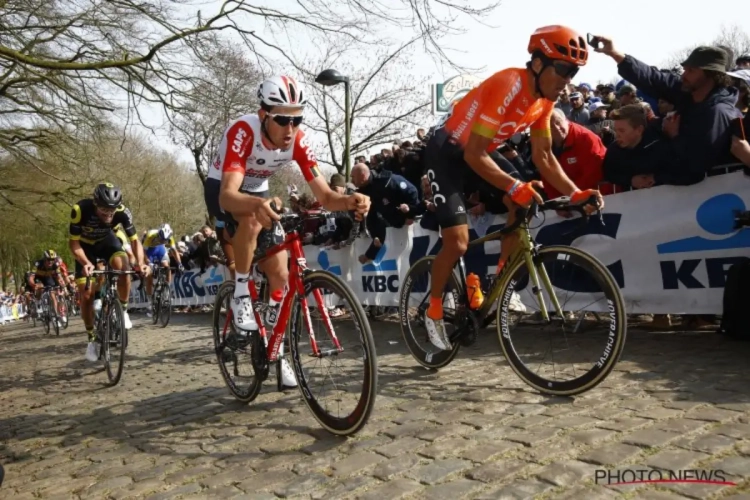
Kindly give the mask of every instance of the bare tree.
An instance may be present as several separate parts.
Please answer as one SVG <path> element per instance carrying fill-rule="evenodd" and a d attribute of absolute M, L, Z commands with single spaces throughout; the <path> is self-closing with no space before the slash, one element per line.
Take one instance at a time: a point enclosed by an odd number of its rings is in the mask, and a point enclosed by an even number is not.
<path fill-rule="evenodd" d="M 314 83 L 315 76 L 326 68 L 334 68 L 350 78 L 351 96 L 350 124 L 352 137 L 350 149 L 351 157 L 366 151 L 371 147 L 410 135 L 428 119 L 430 100 L 426 78 L 415 78 L 411 69 L 414 62 L 412 54 L 421 39 L 417 38 L 393 46 L 376 49 L 346 45 L 343 39 L 329 38 L 327 42 L 322 40 L 317 47 L 324 47 L 325 54 L 317 61 L 295 62 L 296 67 L 306 78 L 313 97 L 309 106 L 313 111 L 306 116 L 306 126 L 324 135 L 326 144 L 318 159 L 322 163 L 333 166 L 338 172 L 343 172 L 345 141 L 345 113 L 343 87 L 324 87 Z"/>
<path fill-rule="evenodd" d="M 720 46 L 732 52 L 729 56 L 731 60 L 729 66 L 734 66 L 735 59 L 740 55 L 746 53 L 750 53 L 750 35 L 738 25 L 728 26 L 722 26 L 718 35 L 709 42 L 700 42 L 675 52 L 664 62 L 664 67 L 667 68 L 679 67 L 682 63 L 697 46 L 704 45 Z"/>
<path fill-rule="evenodd" d="M 193 157 L 196 171 L 204 183 L 207 173 L 222 137 L 221 135 L 229 122 L 245 114 L 254 112 L 258 108 L 257 89 L 263 78 L 255 63 L 247 56 L 247 52 L 232 44 L 215 38 L 197 60 L 203 62 L 198 72 L 199 79 L 193 88 L 187 91 L 184 106 L 176 112 L 171 124 L 171 136 L 174 142 L 189 149 Z"/>

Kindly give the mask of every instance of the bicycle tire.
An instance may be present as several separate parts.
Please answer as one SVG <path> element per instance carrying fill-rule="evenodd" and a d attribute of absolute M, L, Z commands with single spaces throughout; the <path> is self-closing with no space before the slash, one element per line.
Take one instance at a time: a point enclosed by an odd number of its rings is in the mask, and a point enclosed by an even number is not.
<path fill-rule="evenodd" d="M 165 328 L 169 323 L 171 316 L 171 298 L 169 285 L 167 283 L 163 283 L 160 295 L 160 308 L 159 317 L 162 328 Z"/>
<path fill-rule="evenodd" d="M 45 295 L 43 295 L 41 301 L 42 299 L 42 321 L 45 334 L 50 334 L 51 327 L 51 323 L 50 319 L 48 297 Z"/>
<path fill-rule="evenodd" d="M 248 403 L 256 399 L 262 388 L 262 382 L 259 374 L 254 371 L 254 378 L 253 382 L 246 391 L 241 391 L 235 384 L 227 370 L 222 358 L 223 354 L 223 349 L 221 348 L 223 323 L 221 317 L 221 310 L 223 302 L 228 298 L 230 303 L 234 293 L 234 287 L 235 285 L 233 281 L 226 281 L 220 286 L 216 295 L 212 317 L 214 350 L 222 377 L 228 389 L 234 398 L 243 403 Z M 251 348 L 255 349 L 257 344 L 253 343 Z"/>
<path fill-rule="evenodd" d="M 152 296 L 151 302 L 150 307 L 151 305 L 152 321 L 152 325 L 156 325 L 158 323 L 161 301 L 160 296 L 160 292 L 158 288 L 158 282 L 155 286 L 155 290 Z"/>
<path fill-rule="evenodd" d="M 510 335 L 504 337 L 501 325 L 509 323 L 508 306 L 497 307 L 497 326 L 498 337 L 503 354 L 513 370 L 525 383 L 544 394 L 558 396 L 572 396 L 591 390 L 603 381 L 611 372 L 622 354 L 627 334 L 627 317 L 623 298 L 617 282 L 606 267 L 597 258 L 578 248 L 567 246 L 546 246 L 537 251 L 541 260 L 548 254 L 566 254 L 568 258 L 558 260 L 575 263 L 588 270 L 598 277 L 597 282 L 607 288 L 604 292 L 611 305 L 610 316 L 616 326 L 613 330 L 610 326 L 610 334 L 615 334 L 612 346 L 608 353 L 606 347 L 599 361 L 604 360 L 600 367 L 596 361 L 589 371 L 577 378 L 562 382 L 545 379 L 529 370 L 515 351 Z M 508 271 L 508 276 L 512 278 L 521 266 L 525 266 L 525 260 L 520 259 Z M 501 300 L 511 291 L 512 280 L 509 279 L 500 294 Z"/>
<path fill-rule="evenodd" d="M 345 417 L 341 418 L 328 414 L 318 402 L 307 384 L 300 357 L 309 353 L 301 353 L 298 345 L 301 327 L 306 326 L 302 312 L 299 294 L 294 297 L 292 312 L 286 328 L 290 346 L 290 352 L 299 390 L 305 403 L 315 418 L 323 427 L 334 435 L 345 436 L 353 435 L 364 427 L 368 420 L 374 407 L 377 392 L 378 376 L 377 354 L 371 328 L 364 309 L 349 286 L 337 276 L 327 271 L 318 270 L 306 272 L 303 278 L 304 289 L 308 290 L 318 283 L 325 284 L 324 288 L 345 299 L 350 309 L 350 314 L 357 319 L 359 325 L 360 339 L 363 345 L 365 361 L 364 378 L 359 400 L 353 412 Z"/>
<path fill-rule="evenodd" d="M 70 314 L 67 303 L 67 299 L 64 297 L 58 297 L 58 312 L 57 310 L 58 317 L 63 318 L 64 316 L 65 320 L 61 322 L 63 323 L 61 328 L 64 330 L 68 328 L 69 324 L 69 316 Z M 59 310 L 62 309 L 62 311 Z"/>
<path fill-rule="evenodd" d="M 420 259 L 411 266 L 404 278 L 399 294 L 399 321 L 403 338 L 410 353 L 419 364 L 428 369 L 435 370 L 446 366 L 451 363 L 458 353 L 460 346 L 460 342 L 454 342 L 451 351 L 439 351 L 436 347 L 434 351 L 426 351 L 416 342 L 415 333 L 411 327 L 408 316 L 408 310 L 404 310 L 408 300 L 409 294 L 413 286 L 414 276 L 425 272 L 424 268 L 430 268 L 436 256 L 427 256 Z M 450 275 L 448 285 L 452 286 L 457 290 L 461 290 L 458 277 L 453 269 Z M 453 299 L 459 301 L 458 296 Z"/>
<path fill-rule="evenodd" d="M 102 342 L 102 349 L 105 361 L 105 366 L 111 387 L 119 383 L 123 373 L 128 334 L 124 326 L 124 317 L 122 305 L 117 299 L 111 301 L 104 324 L 104 332 Z M 113 370 L 111 360 L 114 353 L 119 359 L 119 363 L 116 369 Z M 119 330 L 119 332 L 113 331 L 112 326 L 112 319 Z M 112 345 L 113 341 L 118 348 L 116 352 L 112 352 Z"/>

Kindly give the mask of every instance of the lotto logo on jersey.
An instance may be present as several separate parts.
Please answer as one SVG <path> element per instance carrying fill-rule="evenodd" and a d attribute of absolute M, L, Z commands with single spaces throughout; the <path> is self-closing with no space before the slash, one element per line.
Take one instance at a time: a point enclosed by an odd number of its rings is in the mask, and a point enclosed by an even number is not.
<path fill-rule="evenodd" d="M 265 178 L 269 177 L 274 174 L 272 170 L 262 170 L 250 168 L 246 170 L 246 176 L 257 178 Z"/>
<path fill-rule="evenodd" d="M 247 135 L 243 128 L 238 128 L 237 132 L 233 141 L 232 151 L 239 154 L 241 151 L 243 142 Z"/>

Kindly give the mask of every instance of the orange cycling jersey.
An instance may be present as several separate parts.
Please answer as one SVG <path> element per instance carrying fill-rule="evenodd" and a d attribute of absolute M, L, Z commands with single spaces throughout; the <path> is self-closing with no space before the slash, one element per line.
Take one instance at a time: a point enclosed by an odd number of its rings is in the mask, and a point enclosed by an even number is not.
<path fill-rule="evenodd" d="M 496 73 L 484 81 L 455 104 L 450 116 L 443 126 L 454 141 L 462 146 L 466 145 L 472 132 L 484 137 L 493 139 L 486 152 L 491 152 L 516 133 L 531 127 L 532 136 L 551 137 L 550 118 L 555 103 L 544 98 L 538 99 L 534 98 L 529 90 L 527 69 L 511 68 Z"/>

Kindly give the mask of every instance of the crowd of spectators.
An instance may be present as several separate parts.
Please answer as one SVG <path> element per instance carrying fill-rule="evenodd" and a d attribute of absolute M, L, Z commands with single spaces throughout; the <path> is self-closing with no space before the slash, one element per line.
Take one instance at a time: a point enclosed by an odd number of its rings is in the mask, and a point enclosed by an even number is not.
<path fill-rule="evenodd" d="M 603 83 L 593 86 L 587 83 L 571 84 L 561 92 L 552 117 L 553 152 L 567 175 L 581 189 L 598 188 L 605 194 L 634 189 L 645 189 L 660 185 L 689 185 L 701 182 L 704 178 L 740 168 L 741 162 L 750 168 L 750 147 L 744 134 L 750 123 L 747 112 L 750 105 L 750 53 L 735 58 L 726 47 L 697 47 L 678 68 L 659 69 L 617 51 L 611 40 L 603 38 L 602 52 L 614 59 L 621 80 L 617 84 Z M 367 228 L 373 243 L 359 260 L 364 263 L 373 259 L 384 240 L 387 227 L 403 227 L 421 216 L 423 228 L 438 229 L 432 213 L 435 209 L 426 177 L 423 154 L 429 132 L 419 129 L 414 140 L 399 141 L 368 158 L 358 156 L 352 172 L 352 182 L 358 190 L 370 196 L 373 208 L 367 220 Z M 527 135 L 521 132 L 501 146 L 490 156 L 520 180 L 544 180 L 530 158 Z M 499 192 L 472 172 L 467 172 L 466 193 L 468 213 L 479 217 L 486 212 L 500 214 L 507 211 Z M 546 182 L 543 195 L 550 198 L 561 195 Z"/>

